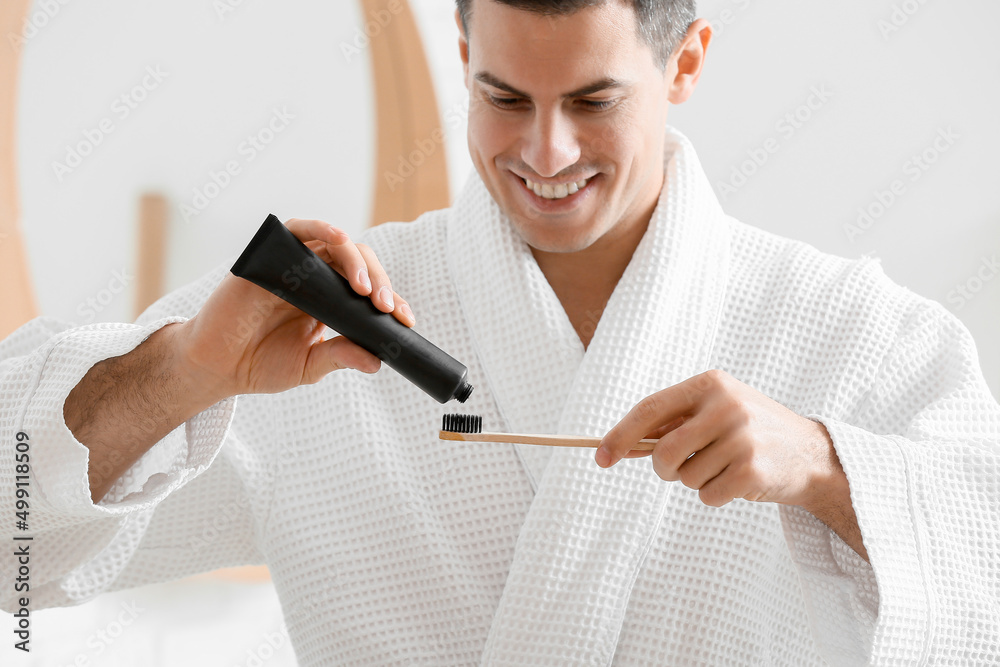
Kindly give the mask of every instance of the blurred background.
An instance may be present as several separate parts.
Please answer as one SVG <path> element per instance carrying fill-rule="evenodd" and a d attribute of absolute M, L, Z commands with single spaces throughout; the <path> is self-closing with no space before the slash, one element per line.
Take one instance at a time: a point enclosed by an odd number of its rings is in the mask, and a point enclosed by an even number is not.
<path fill-rule="evenodd" d="M 467 98 L 462 79 L 451 0 L 174 0 L 169 3 L 139 3 L 122 0 L 1 0 L 0 16 L 0 338 L 37 314 L 81 324 L 131 320 L 154 299 L 234 260 L 267 214 L 324 219 L 357 235 L 367 226 L 448 206 L 472 169 L 465 141 Z M 784 0 L 715 0 L 699 3 L 699 13 L 716 27 L 707 67 L 692 100 L 671 110 L 670 122 L 690 137 L 725 210 L 744 221 L 846 257 L 878 256 L 890 278 L 950 309 L 974 333 L 987 383 L 1000 396 L 1000 137 L 1000 44 L 993 33 L 1000 22 L 1000 4 L 986 0 L 844 0 L 835 5 Z M 77 607 L 34 611 L 31 655 L 0 645 L 0 665 L 295 665 L 267 569 L 251 568 L 206 574 L 192 579 L 111 594 Z M 0 627 L 13 628 L 13 618 L 3 614 Z"/>

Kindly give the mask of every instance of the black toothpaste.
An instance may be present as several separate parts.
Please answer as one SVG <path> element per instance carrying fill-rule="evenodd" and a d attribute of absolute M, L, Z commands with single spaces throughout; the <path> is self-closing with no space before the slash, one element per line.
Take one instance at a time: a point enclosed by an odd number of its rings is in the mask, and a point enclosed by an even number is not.
<path fill-rule="evenodd" d="M 463 404 L 472 393 L 473 387 L 467 380 L 468 368 L 391 315 L 378 310 L 369 297 L 358 294 L 343 277 L 325 263 L 272 214 L 268 216 L 232 268 L 230 272 L 267 290 L 323 323 L 379 358 L 404 377 L 441 403 L 457 398 Z"/>

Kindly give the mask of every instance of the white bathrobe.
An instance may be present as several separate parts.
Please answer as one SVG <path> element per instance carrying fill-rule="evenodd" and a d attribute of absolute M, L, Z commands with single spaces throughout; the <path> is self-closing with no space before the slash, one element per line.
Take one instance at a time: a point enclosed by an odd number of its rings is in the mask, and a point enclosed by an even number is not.
<path fill-rule="evenodd" d="M 475 175 L 453 208 L 370 230 L 364 235 L 417 315 L 419 331 L 468 366 L 475 392 L 462 411 L 484 415 L 485 429 L 602 435 L 643 397 L 712 367 L 722 369 L 785 405 L 828 426 L 847 475 L 871 567 L 814 517 L 797 508 L 737 500 L 718 510 L 701 504 L 696 491 L 657 478 L 648 459 L 625 460 L 608 471 L 595 466 L 594 451 L 438 441 L 439 417 L 460 405 L 441 406 L 385 366 L 376 376 L 339 370 L 318 383 L 279 394 L 238 396 L 219 403 L 163 438 L 96 507 L 89 499 L 86 450 L 65 427 L 61 408 L 69 391 L 96 361 L 129 351 L 159 326 L 193 316 L 230 265 L 160 300 L 133 324 L 97 324 L 76 328 L 48 319 L 33 320 L 0 345 L 0 495 L 11 508 L 14 432 L 25 431 L 32 440 L 32 607 L 74 604 L 106 591 L 238 564 L 269 564 L 301 665 L 641 665 L 996 664 L 1000 659 L 1000 413 L 982 377 L 972 339 L 948 311 L 890 282 L 873 260 L 847 261 L 741 224 L 723 214 L 687 139 L 671 129 L 665 153 L 666 182 L 650 225 L 598 322 L 586 352 L 533 257 Z M 2 584 L 3 608 L 13 608 L 12 586 Z M 7 557 L 1 574 L 9 582 L 14 567 Z"/>

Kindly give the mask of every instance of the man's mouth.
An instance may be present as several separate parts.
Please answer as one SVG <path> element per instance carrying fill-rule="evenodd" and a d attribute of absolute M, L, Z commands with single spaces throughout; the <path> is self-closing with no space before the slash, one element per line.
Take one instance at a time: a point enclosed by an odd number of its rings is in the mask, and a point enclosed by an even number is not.
<path fill-rule="evenodd" d="M 536 183 L 528 179 L 522 179 L 526 187 L 536 195 L 543 198 L 556 200 L 565 198 L 576 193 L 587 185 L 590 179 L 583 179 L 573 182 L 558 184 L 557 185 Z"/>

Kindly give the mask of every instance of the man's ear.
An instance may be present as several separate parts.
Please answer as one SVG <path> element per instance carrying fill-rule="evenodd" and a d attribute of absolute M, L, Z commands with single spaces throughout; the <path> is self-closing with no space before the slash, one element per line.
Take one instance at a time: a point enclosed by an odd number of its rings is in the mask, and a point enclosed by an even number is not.
<path fill-rule="evenodd" d="M 694 91 L 705 61 L 708 46 L 712 36 L 712 28 L 710 22 L 705 19 L 701 18 L 693 22 L 690 26 L 685 37 L 675 50 L 667 67 L 667 74 L 673 77 L 670 86 L 668 99 L 671 104 L 680 104 L 687 100 Z"/>
<path fill-rule="evenodd" d="M 460 57 L 463 63 L 464 79 L 466 87 L 468 88 L 469 58 L 469 49 L 468 40 L 461 18 L 460 12 L 457 8 L 455 11 L 455 18 L 459 33 L 459 45 Z"/>

